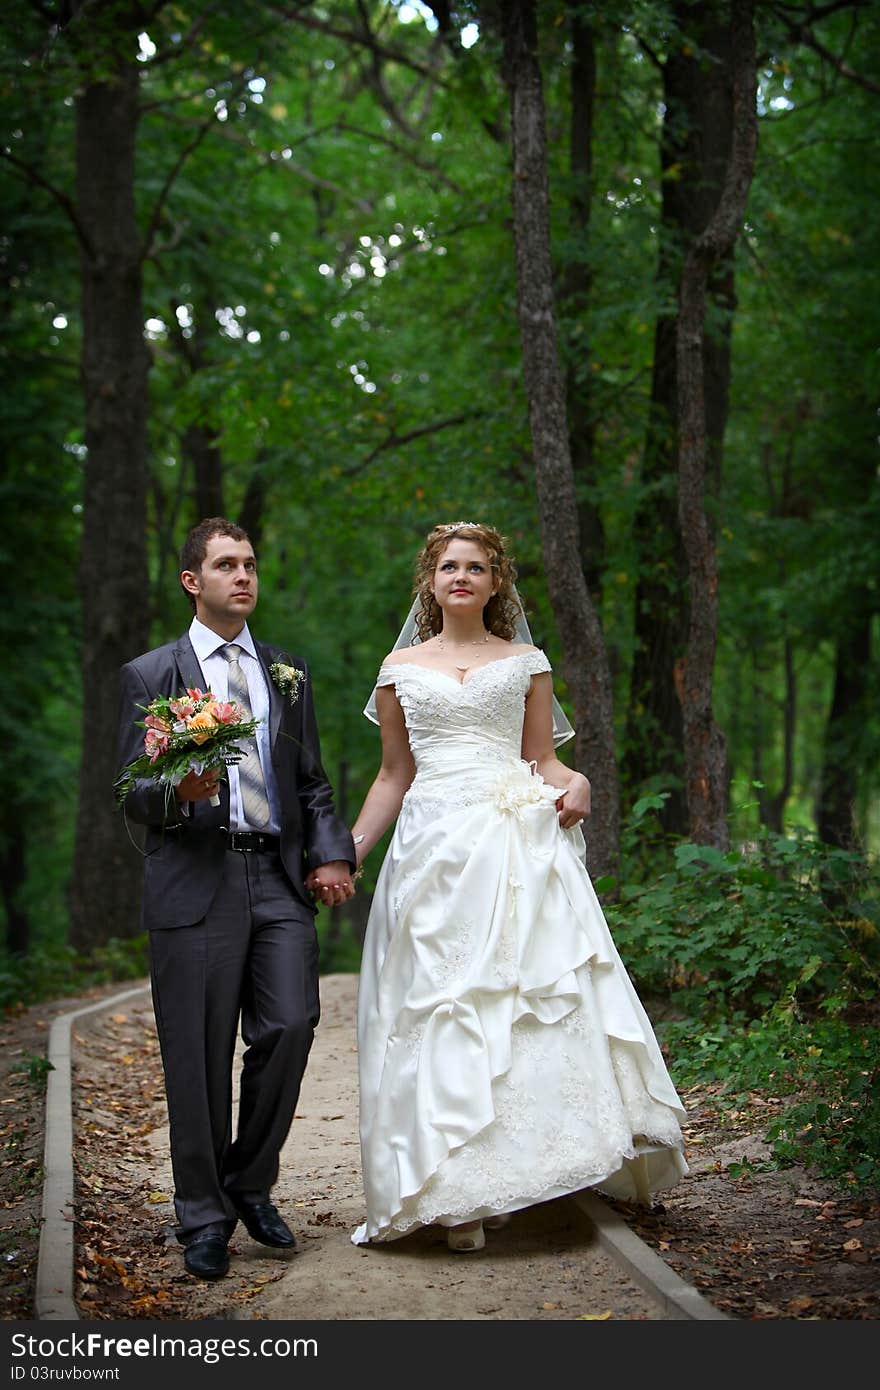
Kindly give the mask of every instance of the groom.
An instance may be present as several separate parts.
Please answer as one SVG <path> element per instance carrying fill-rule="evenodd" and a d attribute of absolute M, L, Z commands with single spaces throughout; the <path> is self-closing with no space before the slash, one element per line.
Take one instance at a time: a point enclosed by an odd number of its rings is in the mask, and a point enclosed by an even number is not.
<path fill-rule="evenodd" d="M 119 768 L 143 752 L 143 709 L 157 694 L 180 695 L 189 687 L 209 688 L 219 700 L 239 699 L 260 722 L 246 758 L 224 772 L 189 773 L 166 800 L 166 790 L 145 779 L 137 781 L 125 801 L 125 815 L 146 826 L 143 918 L 149 933 L 153 1000 L 165 1074 L 178 1235 L 188 1272 L 203 1279 L 221 1278 L 229 1268 L 227 1242 L 239 1218 L 254 1239 L 270 1247 L 293 1248 L 296 1240 L 269 1197 L 278 1174 L 280 1151 L 290 1128 L 319 1012 L 318 961 L 314 898 L 333 906 L 352 896 L 355 855 L 351 833 L 334 811 L 333 794 L 321 764 L 310 677 L 305 661 L 253 639 L 247 624 L 258 598 L 257 562 L 246 531 L 222 518 L 209 518 L 191 530 L 182 548 L 180 581 L 196 613 L 186 636 L 128 662 L 121 670 Z M 239 1020 L 245 1045 L 236 1136 L 232 1141 L 231 1106 L 232 1069 Z"/>

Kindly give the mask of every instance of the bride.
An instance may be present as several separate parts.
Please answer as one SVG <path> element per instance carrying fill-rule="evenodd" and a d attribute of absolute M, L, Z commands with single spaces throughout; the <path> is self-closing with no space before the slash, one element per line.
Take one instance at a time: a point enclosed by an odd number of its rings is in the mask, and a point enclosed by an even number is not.
<path fill-rule="evenodd" d="M 550 664 L 531 643 L 502 537 L 487 525 L 465 522 L 434 527 L 416 561 L 416 601 L 398 645 L 382 664 L 367 714 L 380 724 L 383 759 L 352 830 L 360 863 L 396 819 L 395 831 L 378 879 L 366 932 L 358 998 L 361 1147 L 367 1216 L 351 1239 L 359 1245 L 393 1240 L 430 1223 L 445 1227 L 451 1250 L 483 1249 L 486 1229 L 501 1225 L 518 1209 L 587 1187 L 643 1202 L 687 1173 L 679 1121 L 684 1113 L 651 1027 L 613 943 L 583 862 L 585 847 L 580 825 L 591 809 L 589 781 L 556 759 L 555 745 L 573 734 L 553 695 Z"/>

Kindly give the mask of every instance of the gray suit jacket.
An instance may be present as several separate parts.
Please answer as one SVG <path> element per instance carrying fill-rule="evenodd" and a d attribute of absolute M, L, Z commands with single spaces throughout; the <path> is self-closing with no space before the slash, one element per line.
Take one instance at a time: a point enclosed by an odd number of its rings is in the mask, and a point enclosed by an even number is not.
<path fill-rule="evenodd" d="M 304 884 L 306 873 L 324 863 L 343 859 L 355 870 L 355 852 L 350 831 L 335 811 L 332 790 L 323 769 L 308 666 L 301 658 L 285 656 L 282 649 L 254 641 L 270 694 L 270 733 L 273 764 L 281 801 L 281 856 L 295 894 L 311 912 L 316 907 Z M 223 828 L 229 825 L 229 788 L 225 780 L 221 783 L 219 807 L 212 807 L 207 800 L 188 804 L 189 815 L 182 814 L 176 797 L 144 778 L 135 784 L 124 802 L 127 818 L 146 826 L 143 924 L 149 930 L 195 924 L 205 916 L 220 880 L 225 850 Z M 188 687 L 203 687 L 204 679 L 188 634 L 177 641 L 145 653 L 120 669 L 119 770 L 143 752 L 144 729 L 135 722 L 144 717 L 143 708 L 158 694 L 177 696 Z M 295 703 L 277 689 L 269 674 L 269 665 L 280 658 L 304 671 Z"/>

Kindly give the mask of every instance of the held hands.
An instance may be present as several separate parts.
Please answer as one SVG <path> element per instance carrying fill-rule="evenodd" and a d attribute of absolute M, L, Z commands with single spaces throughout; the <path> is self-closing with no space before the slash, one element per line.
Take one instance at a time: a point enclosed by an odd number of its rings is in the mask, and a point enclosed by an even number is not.
<path fill-rule="evenodd" d="M 305 880 L 306 886 L 314 895 L 317 901 L 328 906 L 339 906 L 354 895 L 355 890 L 349 865 L 344 861 L 331 861 L 312 870 Z"/>
<path fill-rule="evenodd" d="M 581 774 L 575 772 L 567 789 L 556 801 L 556 808 L 559 813 L 559 824 L 564 829 L 571 828 L 590 816 L 591 804 L 591 790 L 589 781 Z"/>

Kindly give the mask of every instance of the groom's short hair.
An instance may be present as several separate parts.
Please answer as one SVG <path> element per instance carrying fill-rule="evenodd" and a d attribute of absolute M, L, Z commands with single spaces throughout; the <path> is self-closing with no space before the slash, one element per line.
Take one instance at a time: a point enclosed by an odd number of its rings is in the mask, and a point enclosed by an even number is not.
<path fill-rule="evenodd" d="M 179 571 L 199 572 L 206 555 L 208 542 L 215 536 L 225 536 L 236 541 L 251 541 L 248 533 L 240 526 L 222 517 L 213 517 L 203 519 L 189 531 L 181 548 Z M 187 594 L 194 611 L 196 607 L 193 595 Z"/>

